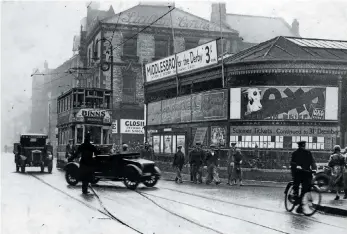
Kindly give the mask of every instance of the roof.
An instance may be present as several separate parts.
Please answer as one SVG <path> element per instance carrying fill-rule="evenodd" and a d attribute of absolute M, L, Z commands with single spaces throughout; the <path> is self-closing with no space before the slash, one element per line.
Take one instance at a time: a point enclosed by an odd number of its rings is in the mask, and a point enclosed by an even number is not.
<path fill-rule="evenodd" d="M 226 23 L 232 28 L 238 31 L 240 36 L 244 39 L 244 42 L 253 43 L 260 43 L 262 42 L 278 36 L 287 36 L 298 37 L 301 35 L 296 35 L 292 30 L 290 25 L 282 18 L 276 17 L 254 16 L 249 15 L 227 14 L 226 19 Z"/>
<path fill-rule="evenodd" d="M 287 37 L 279 36 L 240 52 L 226 59 L 224 63 L 230 64 L 250 62 L 273 61 L 283 61 L 287 60 L 302 61 L 310 61 L 314 62 L 321 61 L 330 61 L 347 63 L 347 41 L 330 40 Z"/>
<path fill-rule="evenodd" d="M 115 16 L 110 17 L 101 21 L 105 23 L 132 25 L 136 25 L 147 26 L 149 25 L 160 17 L 168 12 L 170 8 L 168 6 L 158 5 L 145 5 L 141 4 L 119 13 Z M 173 23 L 173 27 L 177 29 L 187 29 L 196 30 L 211 31 L 220 32 L 220 26 L 207 20 L 189 13 L 180 9 L 176 8 L 171 12 Z M 171 18 L 169 13 L 152 25 L 152 27 L 167 27 L 171 28 Z M 230 29 L 223 27 L 223 32 L 229 32 L 237 34 L 238 33 L 236 30 Z"/>

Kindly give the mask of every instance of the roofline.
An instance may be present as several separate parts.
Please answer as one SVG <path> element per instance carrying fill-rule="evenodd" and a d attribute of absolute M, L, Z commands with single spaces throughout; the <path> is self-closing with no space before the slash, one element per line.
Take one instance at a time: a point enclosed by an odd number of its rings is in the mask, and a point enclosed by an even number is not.
<path fill-rule="evenodd" d="M 319 40 L 323 41 L 322 40 L 326 41 L 339 42 L 347 42 L 347 40 L 343 41 L 345 40 L 335 40 L 331 39 L 317 38 L 309 38 L 299 37 L 283 36 L 284 38 L 297 39 L 312 40 Z"/>
<path fill-rule="evenodd" d="M 99 22 L 109 24 L 115 24 L 113 23 L 105 22 L 105 20 L 108 20 L 119 15 L 119 17 L 122 13 L 138 6 L 140 6 L 162 8 L 166 6 L 150 5 L 144 5 L 138 4 L 114 15 L 115 16 L 111 16 L 99 21 Z M 212 22 L 208 20 L 193 14 L 176 7 L 173 7 L 175 8 L 171 11 L 177 10 L 185 13 L 195 17 L 201 20 L 203 20 L 215 26 L 220 27 L 219 25 Z M 226 27 L 222 27 L 224 33 L 233 33 L 238 35 L 239 33 L 240 32 L 234 29 L 227 29 Z M 130 25 L 128 24 L 123 24 L 118 22 L 119 26 L 120 24 L 125 25 Z M 160 26 L 163 28 L 167 28 L 168 27 L 164 27 Z M 197 29 L 192 29 L 195 30 Z M 136 23 L 135 25 L 137 25 Z"/>
<path fill-rule="evenodd" d="M 256 60 L 240 61 L 233 63 L 225 63 L 226 66 L 243 65 L 258 64 L 275 63 L 288 62 L 297 64 L 298 63 L 315 63 L 338 64 L 346 64 L 347 66 L 347 62 L 346 60 L 328 59 L 268 59 L 266 60 Z"/>
<path fill-rule="evenodd" d="M 47 134 L 37 133 L 27 133 L 23 134 L 20 134 L 20 136 L 47 136 L 48 138 L 48 135 Z"/>

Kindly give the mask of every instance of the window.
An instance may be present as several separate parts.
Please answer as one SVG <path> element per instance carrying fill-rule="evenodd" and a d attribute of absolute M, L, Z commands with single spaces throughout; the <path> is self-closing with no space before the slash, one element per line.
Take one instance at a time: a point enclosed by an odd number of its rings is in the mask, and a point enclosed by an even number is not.
<path fill-rule="evenodd" d="M 232 143 L 236 143 L 236 146 L 242 148 L 274 148 L 272 149 L 279 148 L 283 148 L 283 140 L 284 140 L 283 136 L 230 136 L 230 142 Z"/>
<path fill-rule="evenodd" d="M 302 141 L 306 141 L 306 148 L 309 149 L 323 149 L 325 148 L 324 145 L 325 138 L 323 137 L 302 136 L 292 136 L 292 149 L 297 149 L 298 147 L 296 143 L 297 142 Z"/>
<path fill-rule="evenodd" d="M 130 72 L 124 72 L 123 75 L 123 101 L 126 102 L 135 102 L 136 84 L 136 76 L 134 73 Z"/>
<path fill-rule="evenodd" d="M 227 52 L 228 52 L 227 44 L 227 40 L 225 39 L 221 40 L 217 40 L 217 50 L 219 55 L 221 55 Z M 221 53 L 222 49 L 221 47 L 221 43 L 223 40 L 223 49 L 224 53 Z"/>
<path fill-rule="evenodd" d="M 109 143 L 109 139 L 108 130 L 107 129 L 103 129 L 103 144 L 108 144 Z"/>
<path fill-rule="evenodd" d="M 77 128 L 77 144 L 82 144 L 83 138 L 83 128 Z"/>
<path fill-rule="evenodd" d="M 199 44 L 199 39 L 197 38 L 185 38 L 185 50 L 187 50 L 197 47 Z"/>
<path fill-rule="evenodd" d="M 129 35 L 124 37 L 123 52 L 123 56 L 137 56 L 137 37 L 132 38 L 133 35 Z"/>
<path fill-rule="evenodd" d="M 92 65 L 91 64 L 91 48 L 89 48 L 88 51 L 88 66 Z"/>
<path fill-rule="evenodd" d="M 172 38 L 168 37 L 164 37 L 162 36 L 160 37 L 155 37 L 155 59 L 163 58 L 173 54 L 174 50 L 173 49 L 173 43 Z"/>

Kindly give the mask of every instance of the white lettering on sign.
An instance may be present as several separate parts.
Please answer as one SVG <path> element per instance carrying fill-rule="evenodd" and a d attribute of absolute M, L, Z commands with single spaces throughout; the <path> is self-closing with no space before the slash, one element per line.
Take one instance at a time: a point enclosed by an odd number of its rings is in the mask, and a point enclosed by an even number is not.
<path fill-rule="evenodd" d="M 146 81 L 149 82 L 161 79 L 167 77 L 171 76 L 176 75 L 176 66 L 178 74 L 190 71 L 201 68 L 218 63 L 217 50 L 217 45 L 216 41 L 212 41 L 205 44 L 199 46 L 192 49 L 181 52 L 175 55 L 170 56 L 163 59 L 158 60 L 148 64 L 147 63 L 145 67 L 146 73 Z"/>
<path fill-rule="evenodd" d="M 144 134 L 144 130 L 145 122 L 144 120 L 139 120 L 125 119 L 121 119 L 120 132 L 126 134 Z"/>
<path fill-rule="evenodd" d="M 113 121 L 112 124 L 112 134 L 114 134 L 118 133 L 117 122 L 118 121 Z"/>

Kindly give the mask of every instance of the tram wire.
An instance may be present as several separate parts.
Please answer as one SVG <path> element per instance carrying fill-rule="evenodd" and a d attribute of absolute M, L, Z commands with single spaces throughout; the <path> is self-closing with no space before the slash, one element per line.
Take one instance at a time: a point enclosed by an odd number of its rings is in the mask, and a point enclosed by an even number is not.
<path fill-rule="evenodd" d="M 129 228 L 140 234 L 144 234 L 144 233 L 138 230 L 121 220 L 115 216 L 104 207 L 98 195 L 97 195 L 92 187 L 91 188 L 99 203 L 103 209 L 103 210 L 96 208 L 92 206 L 86 202 L 84 202 L 78 199 L 58 188 L 53 186 L 47 182 L 35 175 L 31 174 L 28 174 L 42 183 L 63 194 L 82 204 L 91 209 L 95 211 L 97 211 L 103 214 L 108 217 L 112 220 L 116 221 Z"/>

